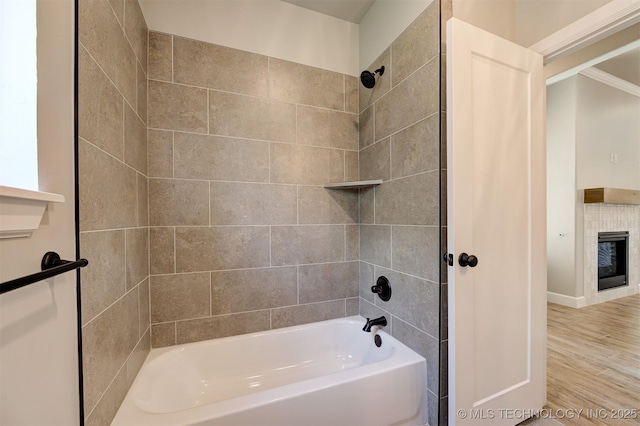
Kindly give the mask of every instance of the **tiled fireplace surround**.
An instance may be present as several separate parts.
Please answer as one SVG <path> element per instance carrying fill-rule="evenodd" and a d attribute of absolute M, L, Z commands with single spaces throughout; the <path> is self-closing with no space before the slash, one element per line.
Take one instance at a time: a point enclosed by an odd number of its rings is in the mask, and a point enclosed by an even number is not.
<path fill-rule="evenodd" d="M 640 205 L 589 204 L 584 204 L 584 286 L 585 306 L 630 295 L 640 293 Z M 612 232 L 615 231 L 629 231 L 629 268 L 628 286 L 598 292 L 597 288 L 598 284 L 598 260 L 597 249 L 599 232 Z"/>
<path fill-rule="evenodd" d="M 384 64 L 386 72 L 372 91 L 360 88 L 358 78 L 256 54 L 156 32 L 148 32 L 137 1 L 80 0 L 80 88 L 79 119 L 80 255 L 89 258 L 93 266 L 82 271 L 84 402 L 86 424 L 109 424 L 150 348 L 219 337 L 356 314 L 370 316 L 387 315 L 390 333 L 428 359 L 427 401 L 430 425 L 446 424 L 446 378 L 447 332 L 440 322 L 441 309 L 445 312 L 446 279 L 440 276 L 441 193 L 440 130 L 443 109 L 440 103 L 440 3 L 435 1 L 368 67 L 371 71 Z M 356 192 L 323 189 L 322 182 L 382 178 L 380 187 Z M 369 291 L 378 275 L 387 275 L 393 286 L 393 299 L 385 304 Z"/>

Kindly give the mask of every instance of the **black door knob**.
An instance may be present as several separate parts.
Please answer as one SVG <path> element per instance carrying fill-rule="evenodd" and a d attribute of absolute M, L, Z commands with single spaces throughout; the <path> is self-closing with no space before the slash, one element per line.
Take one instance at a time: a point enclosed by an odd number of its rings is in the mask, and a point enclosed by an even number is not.
<path fill-rule="evenodd" d="M 478 264 L 478 260 L 476 256 L 474 255 L 467 255 L 469 254 L 463 252 L 459 255 L 458 262 L 460 266 L 464 267 L 468 266 L 470 267 L 474 267 Z"/>

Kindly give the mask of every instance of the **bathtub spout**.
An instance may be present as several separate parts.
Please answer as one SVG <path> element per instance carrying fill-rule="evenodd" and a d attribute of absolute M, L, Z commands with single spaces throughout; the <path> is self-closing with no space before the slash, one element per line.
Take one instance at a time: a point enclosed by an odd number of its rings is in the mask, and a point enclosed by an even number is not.
<path fill-rule="evenodd" d="M 387 320 L 385 316 L 381 316 L 381 317 L 373 319 L 371 319 L 367 318 L 367 321 L 363 329 L 363 331 L 368 332 L 370 332 L 372 327 L 375 326 L 386 326 L 387 324 Z"/>

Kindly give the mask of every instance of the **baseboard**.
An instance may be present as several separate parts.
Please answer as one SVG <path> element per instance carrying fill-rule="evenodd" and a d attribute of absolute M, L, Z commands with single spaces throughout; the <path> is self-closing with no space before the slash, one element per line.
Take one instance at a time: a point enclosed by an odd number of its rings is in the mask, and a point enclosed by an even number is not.
<path fill-rule="evenodd" d="M 547 301 L 553 303 L 574 308 L 581 308 L 586 306 L 586 301 L 584 296 L 577 297 L 573 296 L 569 296 L 562 294 L 547 291 Z"/>

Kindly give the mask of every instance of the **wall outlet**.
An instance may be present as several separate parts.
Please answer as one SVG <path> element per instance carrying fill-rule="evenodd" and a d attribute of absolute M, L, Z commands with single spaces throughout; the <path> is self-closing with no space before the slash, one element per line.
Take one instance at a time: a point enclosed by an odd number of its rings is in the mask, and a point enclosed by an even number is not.
<path fill-rule="evenodd" d="M 616 163 L 618 162 L 618 157 L 617 153 L 611 153 L 610 156 L 610 162 L 615 164 Z"/>

